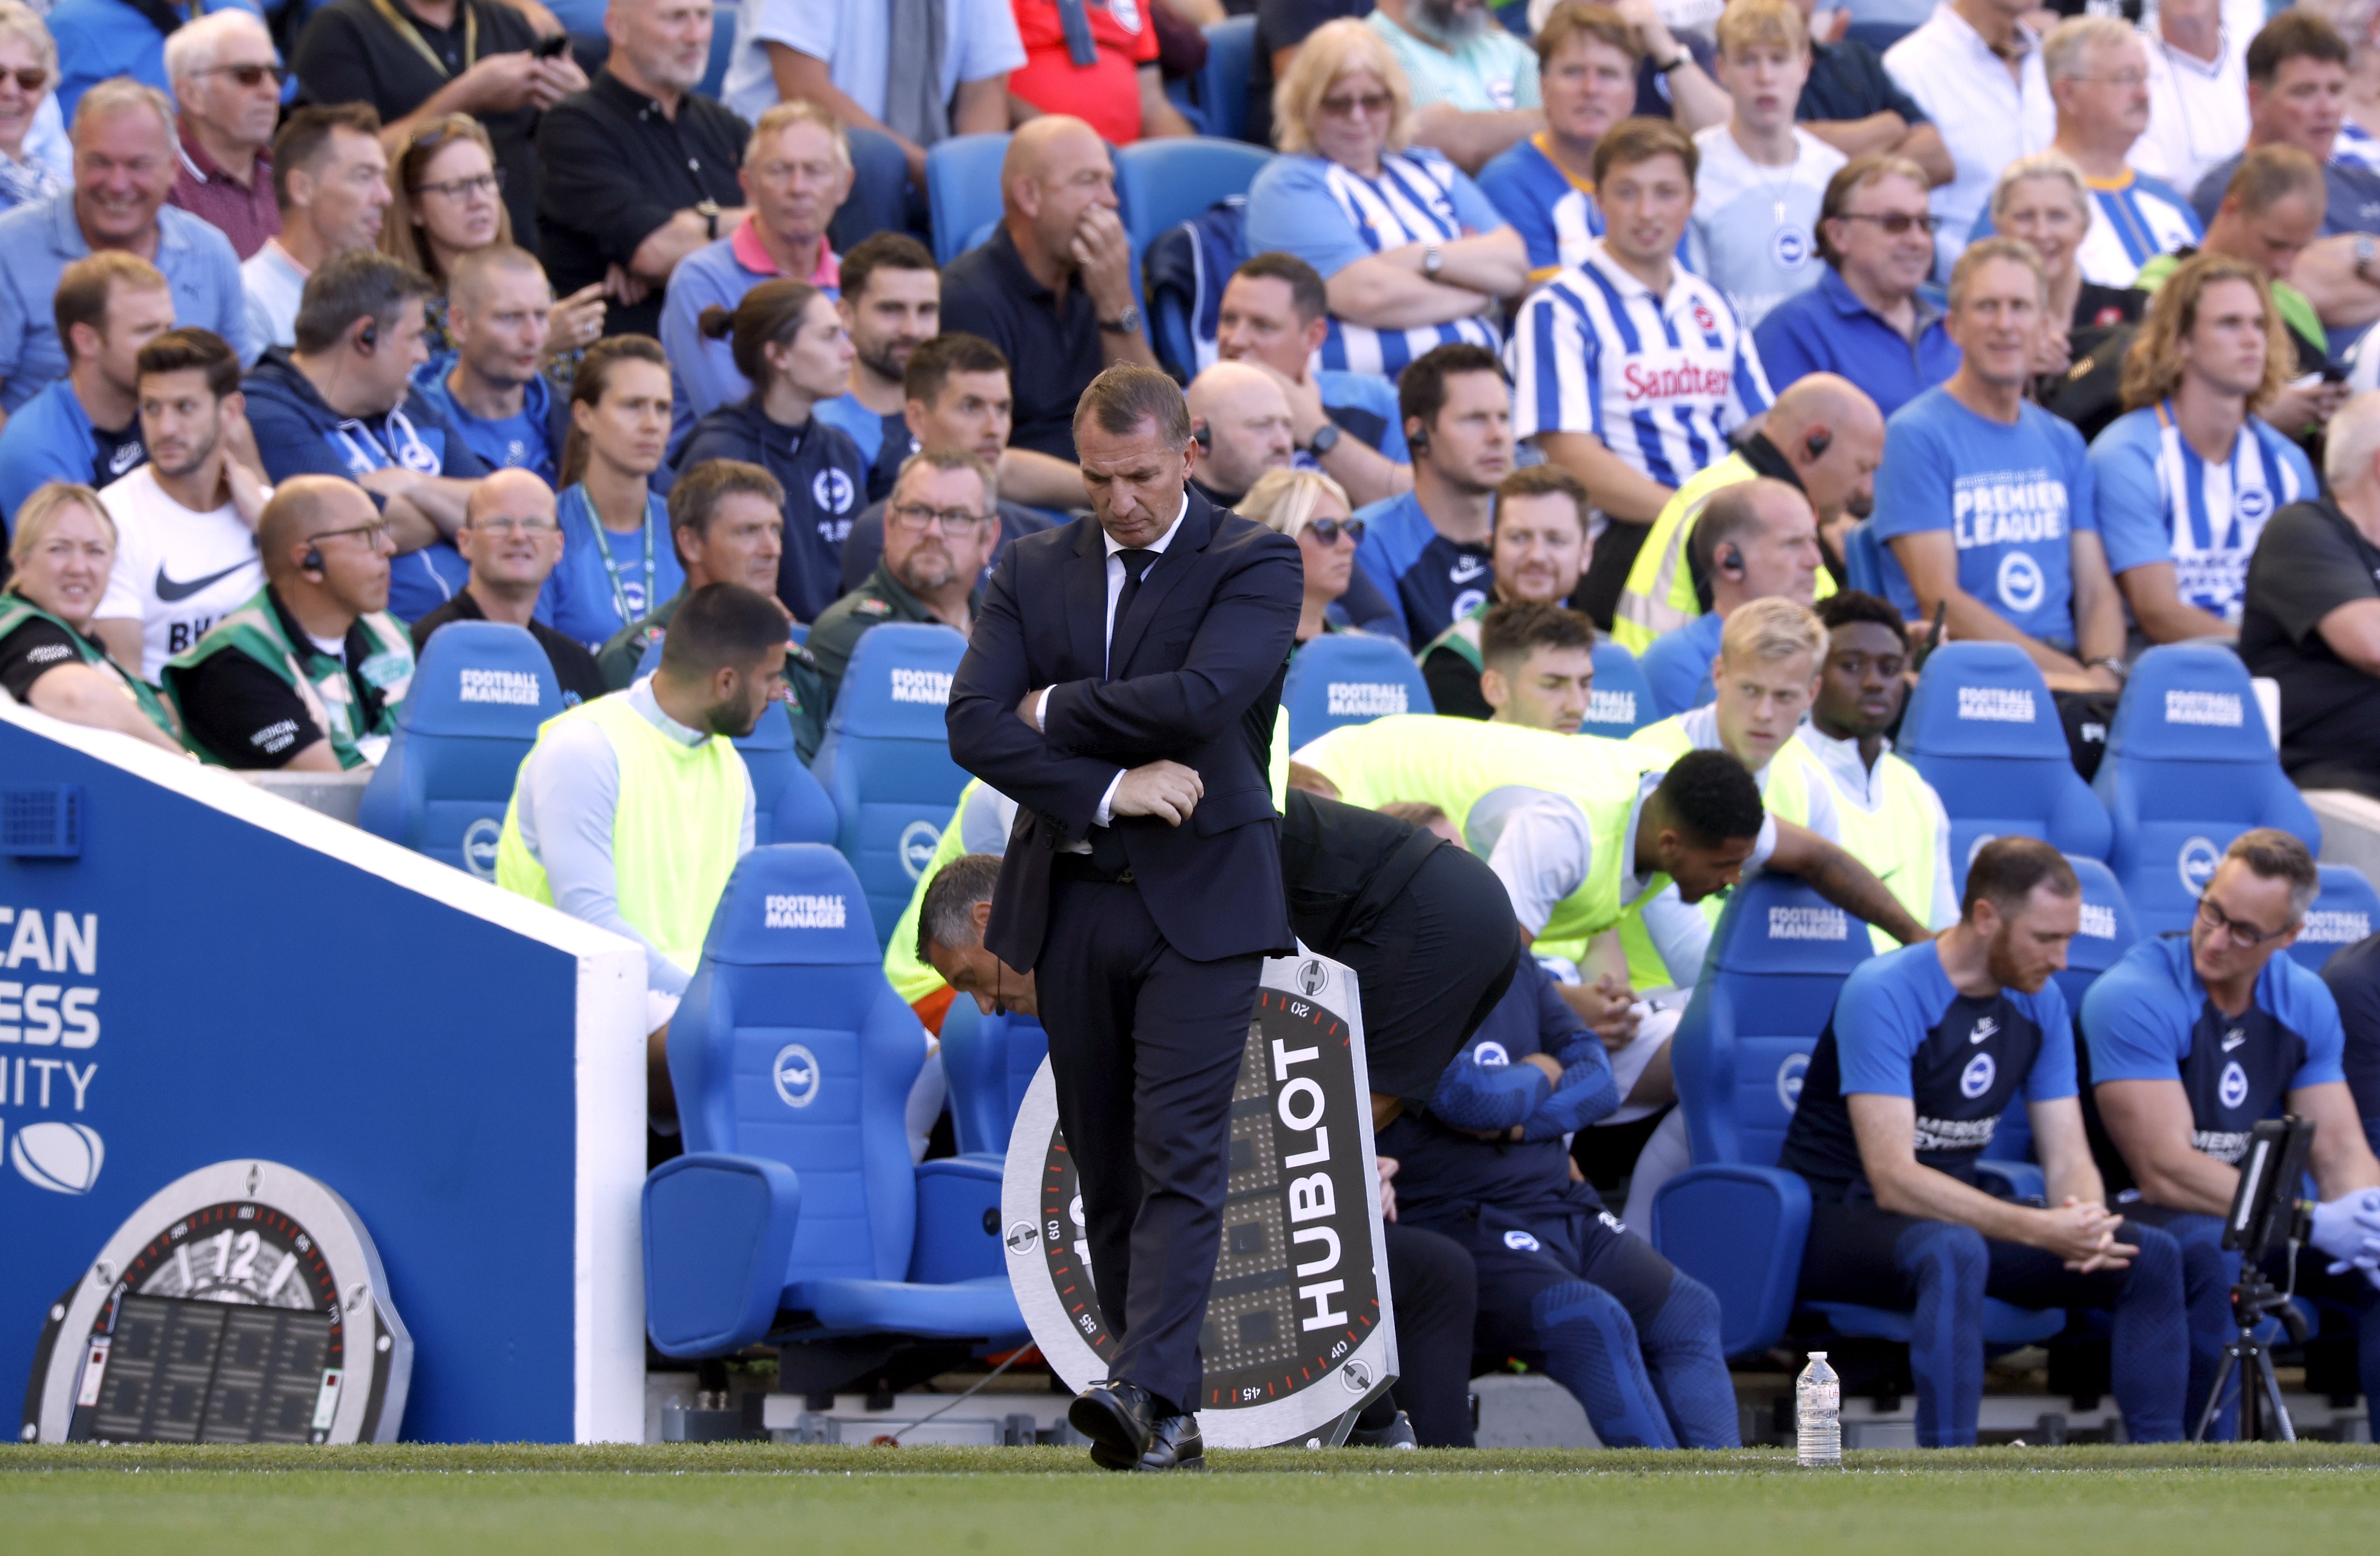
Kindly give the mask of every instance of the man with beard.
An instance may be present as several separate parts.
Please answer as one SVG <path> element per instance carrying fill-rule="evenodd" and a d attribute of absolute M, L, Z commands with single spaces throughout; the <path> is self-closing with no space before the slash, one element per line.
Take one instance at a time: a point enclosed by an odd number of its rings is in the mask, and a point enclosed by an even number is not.
<path fill-rule="evenodd" d="M 1481 687 L 1486 669 L 1485 618 L 1495 607 L 1523 603 L 1558 605 L 1576 588 L 1587 561 L 1586 523 L 1589 498 L 1575 478 L 1556 465 L 1539 465 L 1512 472 L 1497 487 L 1491 546 L 1492 584 L 1488 594 L 1418 654 L 1437 713 L 1488 720 L 1500 711 Z M 1573 718 L 1565 733 L 1574 733 L 1579 722 Z"/>
<path fill-rule="evenodd" d="M 101 497 L 117 529 L 117 554 L 91 628 L 118 663 L 155 685 L 167 660 L 190 649 L 222 618 L 258 592 L 266 579 L 255 532 L 269 493 L 254 473 L 231 457 L 225 432 L 245 414 L 237 358 L 229 345 L 207 330 L 177 329 L 159 334 L 141 346 L 136 359 L 140 429 L 152 460 L 104 488 Z"/>
<path fill-rule="evenodd" d="M 1631 568 L 1615 612 L 1613 638 L 1640 656 L 1659 638 L 1712 611 L 1715 586 L 1706 559 L 1690 545 L 1697 523 L 1715 494 L 1730 486 L 1765 476 L 1800 489 L 1815 512 L 1821 539 L 1840 560 L 1843 532 L 1872 511 L 1874 476 L 1882 457 L 1885 421 L 1875 401 L 1848 379 L 1821 371 L 1802 377 L 1780 391 L 1761 427 L 1732 453 L 1691 480 L 1662 507 Z M 1822 577 L 1815 585 L 1819 597 L 1831 590 L 1833 580 Z M 1716 626 L 1706 628 L 1715 651 Z"/>
<path fill-rule="evenodd" d="M 1815 614 L 1829 634 L 1815 703 L 1795 737 L 1827 777 L 1842 845 L 1885 881 L 1910 914 L 1933 930 L 1946 929 L 1959 918 L 1949 861 L 1948 817 L 1939 797 L 1911 764 L 1892 753 L 1886 731 L 1899 723 L 1910 683 L 1903 677 L 1910 657 L 1906 627 L 1889 602 L 1862 591 L 1845 591 L 1821 602 Z M 1875 932 L 1879 954 L 1895 948 L 1880 930 Z"/>
<path fill-rule="evenodd" d="M 2081 884 L 2063 857 L 2041 840 L 2007 835 L 1985 844 L 1970 866 L 1961 921 L 1939 936 L 1866 962 L 1846 980 L 1829 1025 L 1814 1050 L 1778 1164 L 1808 1181 L 1814 1204 L 1799 1287 L 1802 1301 L 1863 1303 L 1916 1311 L 1909 1355 L 1917 1394 L 1916 1439 L 1922 1448 L 1974 1443 L 1984 1374 L 1983 1305 L 1986 1295 L 2021 1306 L 2112 1311 L 2112 1392 L 2131 1441 L 2179 1441 L 2189 1361 L 2181 1250 L 2171 1234 L 2111 1212 L 2084 1131 L 2069 1007 L 2053 979 L 2082 920 Z M 2035 1207 L 1998 1197 L 1978 1185 L 1977 1165 L 2001 1116 L 2022 1092 L 2046 1183 L 2046 1203 Z"/>
<path fill-rule="evenodd" d="M 1452 161 L 1472 172 L 1546 124 L 1540 103 L 1537 58 L 1525 41 L 1499 25 L 1486 0 L 1378 0 L 1366 24 L 1388 42 L 1411 86 L 1417 140 L 1440 149 Z"/>
<path fill-rule="evenodd" d="M 822 706 L 830 710 L 858 639 L 869 627 L 888 622 L 939 623 L 968 637 L 982 600 L 977 584 L 987 558 L 1000 539 L 1001 519 L 995 509 L 996 481 L 990 467 L 969 452 L 936 451 L 914 455 L 904 464 L 885 509 L 883 556 L 866 582 L 831 605 L 815 622 L 806 646 L 823 677 Z"/>

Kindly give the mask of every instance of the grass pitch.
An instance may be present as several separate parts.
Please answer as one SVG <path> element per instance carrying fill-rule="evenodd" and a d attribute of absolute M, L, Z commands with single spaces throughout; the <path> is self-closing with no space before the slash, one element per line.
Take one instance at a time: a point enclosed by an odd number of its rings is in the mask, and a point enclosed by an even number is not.
<path fill-rule="evenodd" d="M 2370 1447 L 2062 1448 L 1852 1453 L 1843 1472 L 1799 1472 L 1787 1453 L 1265 1452 L 1214 1454 L 1205 1477 L 1127 1477 L 1092 1472 L 1080 1451 L 792 1448 L 741 1444 L 650 1448 L 435 1447 L 333 1450 L 0 1448 L 0 1550 L 12 1556 L 168 1548 L 180 1556 L 302 1550 L 336 1556 L 547 1553 L 784 1551 L 853 1556 L 1518 1556 L 1591 1550 L 1710 1556 L 2178 1556 L 2186 1551 L 2367 1551 L 2380 1537 L 2380 1451 Z"/>

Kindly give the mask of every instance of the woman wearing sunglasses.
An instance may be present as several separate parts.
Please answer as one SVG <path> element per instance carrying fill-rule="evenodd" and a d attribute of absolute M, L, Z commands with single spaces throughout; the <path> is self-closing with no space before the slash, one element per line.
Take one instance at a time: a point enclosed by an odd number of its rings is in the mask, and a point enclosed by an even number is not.
<path fill-rule="evenodd" d="M 55 195 L 68 187 L 63 170 L 52 166 L 28 147 L 44 106 L 51 103 L 58 74 L 56 44 L 40 18 L 19 0 L 0 0 L 0 211 Z M 47 116 L 55 129 L 59 115 L 54 106 Z"/>
<path fill-rule="evenodd" d="M 1524 241 L 1466 175 L 1436 151 L 1409 147 L 1412 97 L 1405 75 L 1383 37 L 1361 22 L 1344 18 L 1324 24 L 1301 45 L 1275 91 L 1273 122 L 1282 154 L 1259 172 L 1249 191 L 1245 226 L 1250 251 L 1285 251 L 1305 261 L 1326 278 L 1331 322 L 1319 356 L 1323 368 L 1394 375 L 1415 358 L 1441 344 L 1466 342 L 1493 348 L 1500 343 L 1494 314 L 1499 300 L 1524 290 L 1528 265 Z"/>
<path fill-rule="evenodd" d="M 1265 471 L 1234 507 L 1237 514 L 1297 541 L 1304 566 L 1304 591 L 1295 641 L 1299 646 L 1322 634 L 1351 630 L 1329 620 L 1325 613 L 1348 591 L 1365 525 L 1352 517 L 1352 507 L 1343 488 L 1333 479 L 1316 471 L 1284 467 Z"/>
<path fill-rule="evenodd" d="M 392 199 L 381 232 L 381 249 L 428 274 L 441 289 L 429 305 L 425 340 L 434 355 L 453 349 L 446 328 L 448 284 L 454 262 L 465 253 L 493 244 L 513 242 L 512 222 L 504 200 L 504 183 L 488 132 L 471 115 L 457 113 L 425 121 L 409 137 L 388 168 Z M 555 302 L 550 320 L 548 359 L 568 364 L 552 377 L 565 391 L 579 354 L 601 335 L 606 310 L 600 282 Z"/>
<path fill-rule="evenodd" d="M 37 711 L 67 723 L 115 731 L 183 755 L 168 712 L 152 688 L 114 663 L 90 627 L 107 587 L 116 549 L 116 529 L 92 490 L 83 486 L 54 481 L 38 489 L 18 508 L 9 556 L 15 573 L 0 594 L 0 687 Z"/>
<path fill-rule="evenodd" d="M 1917 294 L 1934 268 L 1936 219 L 1929 209 L 1927 178 L 1917 164 L 1900 157 L 1856 156 L 1833 175 L 1821 202 L 1816 243 L 1828 268 L 1816 285 L 1773 309 L 1755 332 L 1755 347 L 1771 383 L 1781 390 L 1812 372 L 1839 372 L 1866 391 L 1887 418 L 1923 391 L 1948 380 L 1960 365 L 1961 353 L 1944 330 L 1941 310 Z"/>

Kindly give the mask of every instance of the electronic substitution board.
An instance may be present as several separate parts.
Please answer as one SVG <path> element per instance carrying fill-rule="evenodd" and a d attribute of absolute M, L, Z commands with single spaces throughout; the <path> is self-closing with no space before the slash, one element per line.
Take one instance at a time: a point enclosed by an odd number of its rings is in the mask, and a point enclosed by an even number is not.
<path fill-rule="evenodd" d="M 1220 1253 L 1200 1345 L 1205 1369 L 1198 1412 L 1203 1439 L 1217 1448 L 1342 1441 L 1357 1412 L 1395 1378 L 1397 1356 L 1380 1213 L 1360 1005 L 1353 973 L 1328 958 L 1303 954 L 1266 961 L 1232 1104 L 1229 1180 Z M 1033 1337 L 1056 1374 L 1076 1392 L 1105 1378 L 1118 1345 L 1098 1304 L 1075 1169 L 1059 1125 L 1052 1076 L 1046 1060 L 1026 1094 L 1006 1160 L 1002 1206 L 1011 1281 Z"/>
<path fill-rule="evenodd" d="M 319 1180 L 276 1162 L 234 1160 L 191 1172 L 152 1197 L 111 1235 L 82 1278 L 50 1308 L 31 1371 L 20 1435 L 25 1441 L 344 1442 L 395 1441 L 410 1381 L 412 1343 L 388 1299 L 384 1271 L 368 1232 L 346 1201 Z"/>

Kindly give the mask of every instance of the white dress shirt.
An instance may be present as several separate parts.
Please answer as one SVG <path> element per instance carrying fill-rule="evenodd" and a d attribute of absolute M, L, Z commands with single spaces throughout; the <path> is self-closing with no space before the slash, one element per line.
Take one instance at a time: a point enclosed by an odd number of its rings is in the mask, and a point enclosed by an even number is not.
<path fill-rule="evenodd" d="M 2150 123 L 2127 157 L 2132 166 L 2168 184 L 2188 200 L 2208 171 L 2243 150 L 2250 130 L 2243 52 L 2227 29 L 2216 59 L 2209 64 L 2166 43 L 2156 33 L 2143 26 L 2151 109 Z"/>
<path fill-rule="evenodd" d="M 2055 134 L 2055 109 L 2046 85 L 2038 35 L 2020 24 L 2013 38 L 2025 51 L 2016 78 L 1968 21 L 1945 3 L 1929 20 L 1886 51 L 1883 60 L 1890 75 L 1919 104 L 1938 128 L 1957 172 L 1952 182 L 1932 190 L 1931 206 L 1942 225 L 1937 237 L 1937 275 L 1948 276 L 2002 168 L 2021 156 L 2047 149 Z"/>

